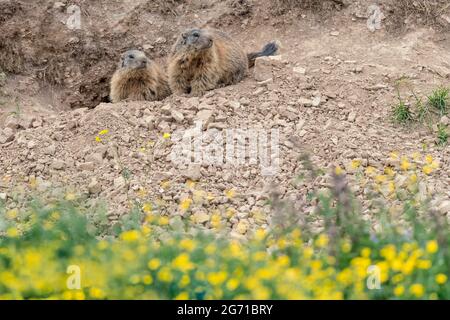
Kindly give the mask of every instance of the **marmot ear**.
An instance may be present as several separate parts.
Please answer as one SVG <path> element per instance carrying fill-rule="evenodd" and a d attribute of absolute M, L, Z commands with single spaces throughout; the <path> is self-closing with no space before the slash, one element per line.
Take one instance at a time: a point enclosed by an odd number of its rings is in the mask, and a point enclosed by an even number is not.
<path fill-rule="evenodd" d="M 186 32 L 183 32 L 181 35 L 183 39 L 187 39 L 188 35 Z"/>

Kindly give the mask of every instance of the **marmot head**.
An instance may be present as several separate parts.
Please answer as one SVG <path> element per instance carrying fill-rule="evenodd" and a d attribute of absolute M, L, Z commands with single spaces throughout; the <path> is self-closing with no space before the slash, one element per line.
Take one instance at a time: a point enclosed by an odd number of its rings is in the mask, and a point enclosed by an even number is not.
<path fill-rule="evenodd" d="M 122 55 L 120 65 L 121 68 L 140 69 L 145 69 L 150 62 L 150 61 L 146 56 L 144 52 L 137 50 L 129 50 Z"/>
<path fill-rule="evenodd" d="M 185 51 L 194 52 L 200 52 L 207 49 L 211 48 L 213 44 L 213 40 L 210 34 L 208 34 L 207 30 L 203 29 L 191 29 L 183 32 L 179 38 L 177 45 L 177 51 L 181 49 Z"/>

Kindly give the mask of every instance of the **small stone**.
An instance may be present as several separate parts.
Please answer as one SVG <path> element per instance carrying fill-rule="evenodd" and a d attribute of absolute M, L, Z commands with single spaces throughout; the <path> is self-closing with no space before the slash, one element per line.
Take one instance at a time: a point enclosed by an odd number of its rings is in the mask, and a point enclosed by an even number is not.
<path fill-rule="evenodd" d="M 56 149 L 55 144 L 54 146 L 53 144 L 43 149 L 44 154 L 47 155 L 54 155 L 56 153 Z"/>
<path fill-rule="evenodd" d="M 169 104 L 165 105 L 160 109 L 163 114 L 170 115 L 171 113 L 171 106 L 172 105 Z"/>
<path fill-rule="evenodd" d="M 196 116 L 196 120 L 202 122 L 203 128 L 207 128 L 207 127 L 213 120 L 213 111 L 211 110 L 205 109 L 200 111 L 199 111 Z"/>
<path fill-rule="evenodd" d="M 254 79 L 259 82 L 264 81 L 266 81 L 270 79 L 273 79 L 273 69 L 272 60 L 267 57 L 260 57 L 256 59 L 255 64 L 253 75 L 254 75 Z"/>
<path fill-rule="evenodd" d="M 1 200 L 5 201 L 7 198 L 7 194 L 5 193 L 0 193 L 0 200 Z"/>
<path fill-rule="evenodd" d="M 94 178 L 93 178 L 90 183 L 89 182 L 88 189 L 89 193 L 94 195 L 99 194 L 102 190 L 102 188 L 99 182 Z"/>
<path fill-rule="evenodd" d="M 119 178 L 114 179 L 114 187 L 117 189 L 119 189 L 125 186 L 126 185 L 126 181 L 124 177 L 122 176 L 117 177 Z"/>
<path fill-rule="evenodd" d="M 241 106 L 240 102 L 236 101 L 229 101 L 228 104 L 229 107 L 233 108 L 233 110 L 238 110 Z"/>
<path fill-rule="evenodd" d="M 339 36 L 340 33 L 337 31 L 333 31 L 329 33 L 331 34 L 329 35 L 334 36 Z"/>
<path fill-rule="evenodd" d="M 27 144 L 27 148 L 30 149 L 34 149 L 36 145 L 36 142 L 34 141 L 29 141 Z"/>
<path fill-rule="evenodd" d="M 177 122 L 179 123 L 183 122 L 185 118 L 183 114 L 180 112 L 176 110 L 172 110 L 171 113 L 172 118 Z"/>
<path fill-rule="evenodd" d="M 249 225 L 248 221 L 244 220 L 242 220 L 236 225 L 235 229 L 237 233 L 242 235 L 247 233 L 246 232 L 248 231 Z"/>
<path fill-rule="evenodd" d="M 195 223 L 200 224 L 202 224 L 208 222 L 210 219 L 210 217 L 206 212 L 202 211 L 198 211 L 200 212 L 196 212 L 192 217 Z"/>
<path fill-rule="evenodd" d="M 299 100 L 297 101 L 299 105 L 307 107 L 309 107 L 313 105 L 313 101 L 309 99 L 305 98 L 299 98 Z"/>
<path fill-rule="evenodd" d="M 186 170 L 185 174 L 184 172 L 184 177 L 193 181 L 197 181 L 201 179 L 202 176 L 201 171 L 201 166 L 198 164 L 191 164 Z"/>
<path fill-rule="evenodd" d="M 294 73 L 298 75 L 305 75 L 306 73 L 306 69 L 302 67 L 294 67 L 293 70 Z"/>
<path fill-rule="evenodd" d="M 5 127 L 10 129 L 15 130 L 18 128 L 19 128 L 19 123 L 18 119 L 14 116 L 9 116 L 5 121 Z"/>
<path fill-rule="evenodd" d="M 83 171 L 94 171 L 95 167 L 95 163 L 93 162 L 86 162 L 79 164 L 78 168 Z"/>
<path fill-rule="evenodd" d="M 438 209 L 440 213 L 445 214 L 450 213 L 450 201 L 446 200 L 448 201 L 444 201 L 439 205 Z"/>
<path fill-rule="evenodd" d="M 0 134 L 0 144 L 4 144 L 13 141 L 15 136 L 14 131 L 10 128 L 5 128 L 2 134 Z"/>
<path fill-rule="evenodd" d="M 440 123 L 444 125 L 448 125 L 450 124 L 450 120 L 447 116 L 443 115 L 445 116 L 441 117 L 440 122 Z"/>
<path fill-rule="evenodd" d="M 321 97 L 314 97 L 312 101 L 312 106 L 315 107 L 316 107 L 320 106 L 321 102 Z"/>
<path fill-rule="evenodd" d="M 52 162 L 52 163 L 51 167 L 56 170 L 60 170 L 64 169 L 65 165 L 64 161 L 56 159 Z"/>
<path fill-rule="evenodd" d="M 353 111 L 351 111 L 348 116 L 348 121 L 351 122 L 355 122 L 357 114 L 356 116 L 356 113 Z"/>

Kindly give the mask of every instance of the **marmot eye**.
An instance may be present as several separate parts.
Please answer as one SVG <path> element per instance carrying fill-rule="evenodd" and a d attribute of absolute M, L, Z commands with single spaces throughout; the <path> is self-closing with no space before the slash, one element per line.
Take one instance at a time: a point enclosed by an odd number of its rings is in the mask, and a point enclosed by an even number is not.
<path fill-rule="evenodd" d="M 193 34 L 192 35 L 197 38 L 200 36 L 199 32 L 193 32 Z"/>
<path fill-rule="evenodd" d="M 132 54 L 131 54 L 127 57 L 130 59 L 134 59 L 136 57 Z"/>

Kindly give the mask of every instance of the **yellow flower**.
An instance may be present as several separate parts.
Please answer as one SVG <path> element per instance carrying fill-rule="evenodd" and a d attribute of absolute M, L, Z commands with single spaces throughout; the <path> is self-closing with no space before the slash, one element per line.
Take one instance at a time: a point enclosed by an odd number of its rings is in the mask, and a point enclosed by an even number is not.
<path fill-rule="evenodd" d="M 359 160 L 354 159 L 356 160 L 352 160 L 350 165 L 353 170 L 355 170 L 361 166 L 361 161 Z"/>
<path fill-rule="evenodd" d="M 102 140 L 99 136 L 95 136 L 97 137 L 95 138 L 96 142 L 102 142 Z"/>
<path fill-rule="evenodd" d="M 368 166 L 366 169 L 365 173 L 367 173 L 365 174 L 371 176 L 374 175 L 376 173 L 376 169 L 374 167 Z"/>
<path fill-rule="evenodd" d="M 400 285 L 394 288 L 394 295 L 398 297 L 403 295 L 405 291 L 405 290 L 404 286 Z"/>
<path fill-rule="evenodd" d="M 406 171 L 411 168 L 411 164 L 408 160 L 407 158 L 403 157 L 401 161 L 400 168 L 404 171 Z"/>
<path fill-rule="evenodd" d="M 397 152 L 391 152 L 390 154 L 390 158 L 393 160 L 398 160 L 399 156 Z"/>
<path fill-rule="evenodd" d="M 414 173 L 410 175 L 409 178 L 410 183 L 413 184 L 417 182 L 418 178 L 416 174 Z"/>
<path fill-rule="evenodd" d="M 429 175 L 433 172 L 433 168 L 431 166 L 427 165 L 425 165 L 422 170 L 424 174 Z"/>
<path fill-rule="evenodd" d="M 103 299 L 105 296 L 104 292 L 101 289 L 93 287 L 89 289 L 89 296 L 95 299 Z"/>
<path fill-rule="evenodd" d="M 192 203 L 192 199 L 188 198 L 183 200 L 182 200 L 180 204 L 180 210 L 184 212 L 186 212 L 190 207 Z"/>
<path fill-rule="evenodd" d="M 178 269 L 183 272 L 186 272 L 193 269 L 195 267 L 193 263 L 190 260 L 190 258 L 188 254 L 184 253 L 182 253 L 172 261 L 172 266 L 177 269 Z"/>
<path fill-rule="evenodd" d="M 213 214 L 211 218 L 211 221 L 210 222 L 212 227 L 215 228 L 219 228 L 221 223 L 221 218 L 220 214 Z"/>
<path fill-rule="evenodd" d="M 380 255 L 385 258 L 385 259 L 389 261 L 394 259 L 396 255 L 396 247 L 393 245 L 387 245 L 380 250 Z"/>
<path fill-rule="evenodd" d="M 173 281 L 174 277 L 173 277 L 172 273 L 169 268 L 165 267 L 164 267 L 158 272 L 157 276 L 160 281 L 165 282 L 169 282 Z"/>
<path fill-rule="evenodd" d="M 378 183 L 382 183 L 386 181 L 387 181 L 387 177 L 384 175 L 378 175 L 375 177 L 375 181 Z"/>
<path fill-rule="evenodd" d="M 6 218 L 10 220 L 14 220 L 15 219 L 18 217 L 19 211 L 16 209 L 11 209 L 13 210 L 9 210 L 6 214 Z"/>
<path fill-rule="evenodd" d="M 325 234 L 321 234 L 316 240 L 316 245 L 320 248 L 324 248 L 328 245 L 329 241 L 329 239 L 327 235 Z"/>
<path fill-rule="evenodd" d="M 339 166 L 336 166 L 335 169 L 335 174 L 338 176 L 342 175 L 344 173 L 343 169 Z"/>
<path fill-rule="evenodd" d="M 352 245 L 350 241 L 344 241 L 341 246 L 341 249 L 343 253 L 349 253 L 351 251 Z"/>
<path fill-rule="evenodd" d="M 230 199 L 234 198 L 235 194 L 235 191 L 232 189 L 228 189 L 230 190 L 225 190 L 224 192 L 226 197 Z"/>
<path fill-rule="evenodd" d="M 227 278 L 228 274 L 224 271 L 220 271 L 218 272 L 213 272 L 208 274 L 207 279 L 210 284 L 214 286 L 219 286 L 223 283 L 224 283 Z"/>
<path fill-rule="evenodd" d="M 176 296 L 175 299 L 176 300 L 188 300 L 189 298 L 189 294 L 186 292 L 182 292 Z"/>
<path fill-rule="evenodd" d="M 13 227 L 12 227 L 7 230 L 7 236 L 10 238 L 14 238 L 19 236 L 19 232 L 17 228 Z"/>
<path fill-rule="evenodd" d="M 436 240 L 430 240 L 432 241 L 428 241 L 426 245 L 426 251 L 431 254 L 433 254 L 437 252 L 439 248 L 438 244 Z"/>
<path fill-rule="evenodd" d="M 226 286 L 229 291 L 233 291 L 237 289 L 239 285 L 239 281 L 237 279 L 233 278 L 231 279 L 227 282 Z"/>
<path fill-rule="evenodd" d="M 158 223 L 159 221 L 159 225 L 161 226 L 165 226 L 169 224 L 170 222 L 169 218 L 167 217 L 160 217 Z"/>
<path fill-rule="evenodd" d="M 191 251 L 195 249 L 195 242 L 193 240 L 189 239 L 184 239 L 180 241 L 180 247 L 188 251 Z"/>
<path fill-rule="evenodd" d="M 386 167 L 384 171 L 384 173 L 390 177 L 396 176 L 395 175 L 395 171 L 390 167 Z"/>
<path fill-rule="evenodd" d="M 76 200 L 76 194 L 74 193 L 69 192 L 69 194 L 68 192 L 65 196 L 65 199 L 68 201 L 72 201 Z"/>
<path fill-rule="evenodd" d="M 371 249 L 366 247 L 361 250 L 361 255 L 362 257 L 369 258 L 371 254 Z"/>
<path fill-rule="evenodd" d="M 415 297 L 419 298 L 423 296 L 425 292 L 425 289 L 423 285 L 421 284 L 416 283 L 416 284 L 411 285 L 410 290 L 409 288 L 410 293 L 414 295 Z"/>
<path fill-rule="evenodd" d="M 145 203 L 142 208 L 143 212 L 147 214 L 150 214 L 152 211 L 152 207 L 151 203 Z"/>
<path fill-rule="evenodd" d="M 169 133 L 164 133 L 163 136 L 164 139 L 170 139 L 171 138 L 171 134 Z"/>
<path fill-rule="evenodd" d="M 99 135 L 105 135 L 109 133 L 109 130 L 106 129 L 101 131 L 100 130 Z"/>
<path fill-rule="evenodd" d="M 417 267 L 420 269 L 424 269 L 426 270 L 431 268 L 432 264 L 430 260 L 420 260 L 418 261 L 417 262 Z"/>
<path fill-rule="evenodd" d="M 140 235 L 141 234 L 137 231 L 135 230 L 132 230 L 125 232 L 121 234 L 121 239 L 125 241 L 126 242 L 133 242 L 138 240 Z"/>
<path fill-rule="evenodd" d="M 448 279 L 447 275 L 446 275 L 442 273 L 441 273 L 437 275 L 436 275 L 435 279 L 436 283 L 439 283 L 437 284 L 442 285 L 446 283 Z"/>
<path fill-rule="evenodd" d="M 155 258 L 154 258 L 150 260 L 147 265 L 150 270 L 154 270 L 158 269 L 161 265 L 161 261 L 159 259 Z"/>
<path fill-rule="evenodd" d="M 432 155 L 429 155 L 429 154 L 425 156 L 425 161 L 427 164 L 431 164 L 433 163 L 433 159 Z"/>

